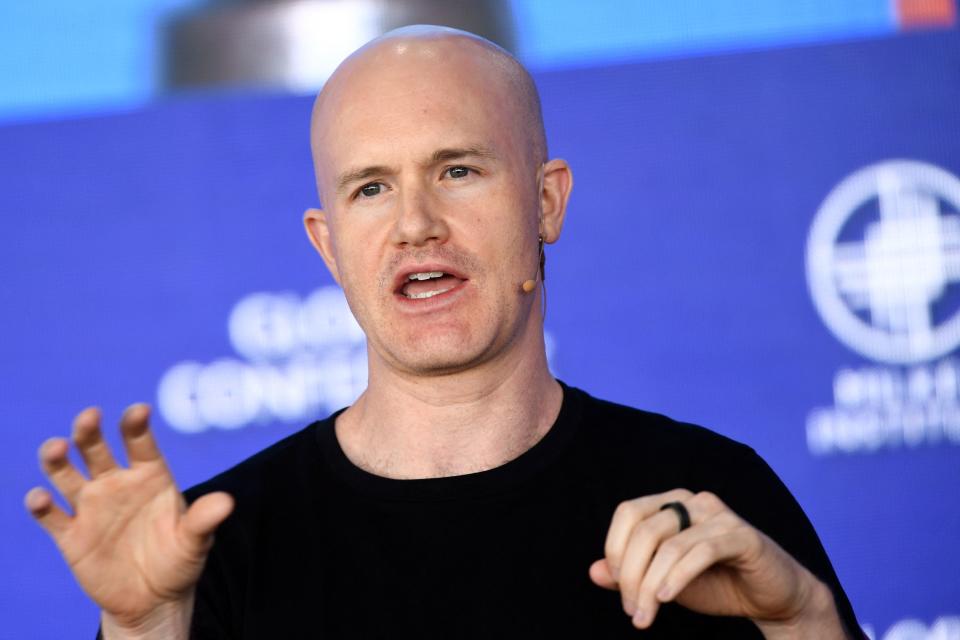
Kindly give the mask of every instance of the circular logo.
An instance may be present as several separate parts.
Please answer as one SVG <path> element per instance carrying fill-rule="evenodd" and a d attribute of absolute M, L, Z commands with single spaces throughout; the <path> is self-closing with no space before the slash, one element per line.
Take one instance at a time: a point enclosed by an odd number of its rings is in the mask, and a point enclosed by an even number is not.
<path fill-rule="evenodd" d="M 919 161 L 893 160 L 864 167 L 846 178 L 830 192 L 816 214 L 808 239 L 806 262 L 808 283 L 815 306 L 829 329 L 846 345 L 865 356 L 885 363 L 908 364 L 934 359 L 960 347 L 960 306 L 956 294 L 960 287 L 960 179 L 941 168 Z"/>

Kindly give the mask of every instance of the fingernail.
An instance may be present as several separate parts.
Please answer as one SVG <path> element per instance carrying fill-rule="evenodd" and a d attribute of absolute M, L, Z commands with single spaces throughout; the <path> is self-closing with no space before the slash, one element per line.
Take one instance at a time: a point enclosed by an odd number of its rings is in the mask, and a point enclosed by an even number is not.
<path fill-rule="evenodd" d="M 671 597 L 671 588 L 667 585 L 663 585 L 657 593 L 657 598 L 663 602 L 668 601 Z"/>
<path fill-rule="evenodd" d="M 618 567 L 611 567 L 611 573 L 612 579 L 616 582 L 620 581 L 619 580 L 619 571 Z"/>
<path fill-rule="evenodd" d="M 647 613 L 642 609 L 638 609 L 633 616 L 632 621 L 634 626 L 641 627 L 645 626 L 647 621 Z"/>
<path fill-rule="evenodd" d="M 39 509 L 39 502 L 43 495 L 43 490 L 39 487 L 34 487 L 25 495 L 24 503 L 28 510 L 32 512 Z"/>
<path fill-rule="evenodd" d="M 632 602 L 624 602 L 624 609 L 628 616 L 633 616 L 636 609 L 636 605 Z"/>

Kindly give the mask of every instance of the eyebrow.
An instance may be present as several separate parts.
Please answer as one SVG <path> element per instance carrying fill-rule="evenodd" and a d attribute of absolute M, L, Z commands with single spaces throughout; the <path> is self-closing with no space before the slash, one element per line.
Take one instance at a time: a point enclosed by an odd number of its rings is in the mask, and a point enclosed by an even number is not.
<path fill-rule="evenodd" d="M 468 157 L 476 157 L 493 160 L 497 159 L 497 155 L 489 148 L 479 145 L 473 145 L 465 147 L 441 149 L 433 153 L 430 160 L 430 164 L 437 164 L 448 161 L 461 159 Z"/>
<path fill-rule="evenodd" d="M 425 165 L 430 166 L 446 162 L 472 157 L 476 157 L 491 160 L 497 160 L 498 156 L 494 151 L 487 147 L 480 145 L 471 145 L 464 147 L 448 148 L 440 149 L 432 153 Z M 396 174 L 396 169 L 383 165 L 376 165 L 346 171 L 337 178 L 336 185 L 336 193 L 341 194 L 353 183 L 379 176 Z"/>

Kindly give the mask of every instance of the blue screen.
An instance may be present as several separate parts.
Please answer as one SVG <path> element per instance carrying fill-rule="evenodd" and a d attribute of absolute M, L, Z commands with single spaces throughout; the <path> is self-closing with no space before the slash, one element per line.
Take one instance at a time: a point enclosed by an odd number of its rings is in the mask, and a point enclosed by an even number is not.
<path fill-rule="evenodd" d="M 951 31 L 853 42 L 538 72 L 552 154 L 570 161 L 576 180 L 562 239 L 547 249 L 548 331 L 551 367 L 559 378 L 597 395 L 710 427 L 756 448 L 792 489 L 814 522 L 862 621 L 876 638 L 912 638 L 911 629 L 956 631 L 960 614 L 960 508 L 960 367 L 955 330 L 960 274 L 960 109 L 960 39 Z M 102 405 L 115 447 L 115 423 L 124 405 L 140 400 L 153 403 L 156 434 L 180 484 L 189 487 L 352 400 L 365 384 L 364 340 L 339 291 L 302 232 L 302 212 L 317 203 L 308 145 L 309 97 L 232 95 L 173 97 L 125 114 L 0 127 L 0 195 L 6 240 L 0 256 L 0 356 L 4 417 L 0 438 L 0 515 L 5 543 L 0 548 L 0 607 L 9 637 L 78 638 L 95 631 L 98 612 L 77 587 L 51 541 L 22 508 L 22 495 L 41 480 L 35 448 L 49 435 L 67 435 L 75 411 L 90 404 Z"/>

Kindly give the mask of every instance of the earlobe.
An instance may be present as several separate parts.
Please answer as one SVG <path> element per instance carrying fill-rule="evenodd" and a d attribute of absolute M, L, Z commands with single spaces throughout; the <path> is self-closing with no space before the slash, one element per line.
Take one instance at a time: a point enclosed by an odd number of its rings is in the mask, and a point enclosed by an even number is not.
<path fill-rule="evenodd" d="M 572 172 L 567 162 L 561 159 L 554 159 L 544 164 L 542 186 L 540 195 L 542 216 L 543 234 L 545 243 L 555 243 L 559 238 L 566 211 L 567 204 L 573 184 Z"/>
<path fill-rule="evenodd" d="M 304 213 L 303 220 L 305 229 L 312 244 L 322 258 L 335 281 L 340 285 L 340 279 L 332 244 L 332 240 L 325 210 L 314 208 L 308 208 Z"/>

